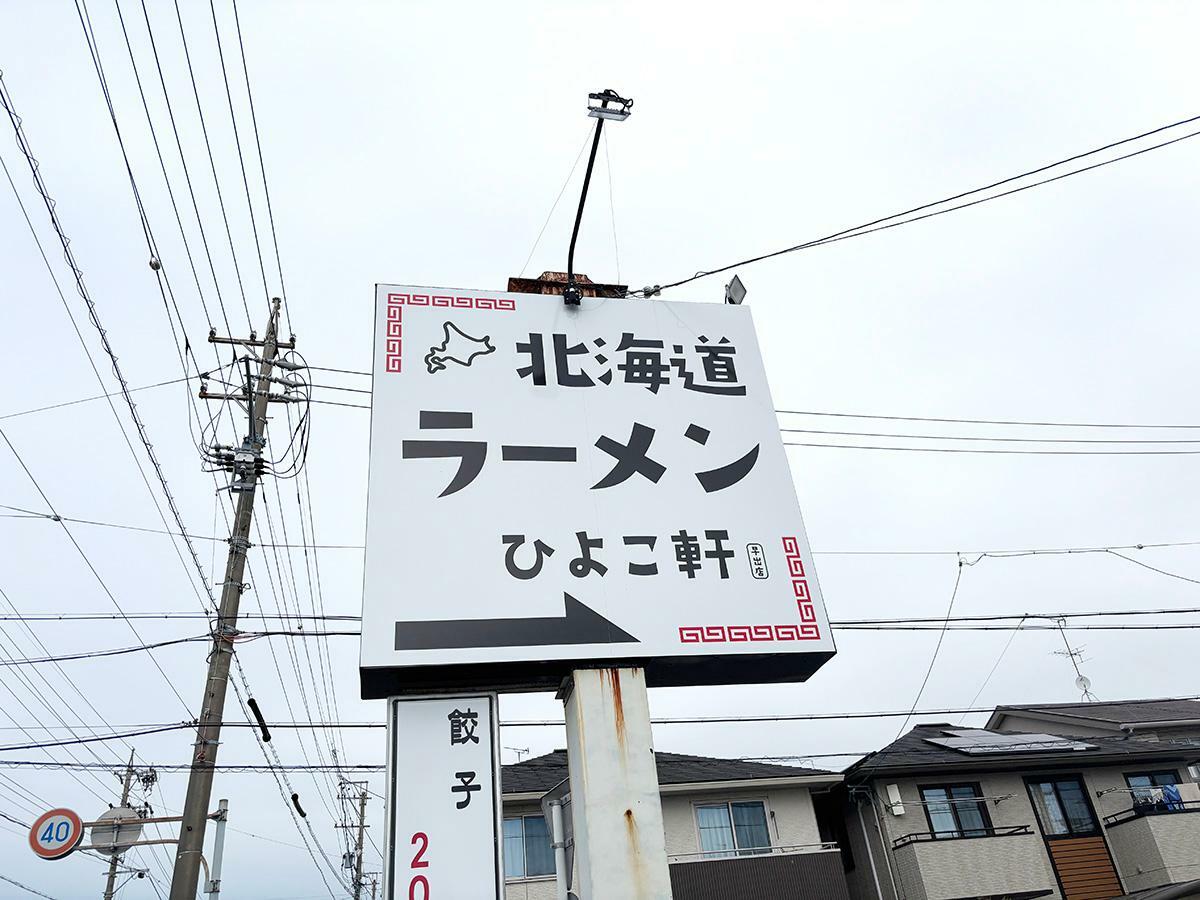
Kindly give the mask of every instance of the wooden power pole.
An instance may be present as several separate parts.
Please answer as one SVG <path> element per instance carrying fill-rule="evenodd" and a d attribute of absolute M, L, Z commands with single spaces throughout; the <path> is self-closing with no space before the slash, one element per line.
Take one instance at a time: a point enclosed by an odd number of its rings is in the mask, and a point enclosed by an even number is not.
<path fill-rule="evenodd" d="M 272 370 L 279 350 L 294 348 L 294 340 L 282 344 L 278 339 L 279 300 L 274 298 L 264 340 L 210 336 L 210 342 L 250 348 L 262 347 L 256 382 L 248 377 L 243 394 L 212 394 L 202 388 L 201 399 L 244 400 L 250 409 L 249 433 L 239 448 L 217 448 L 219 457 L 224 449 L 230 450 L 221 457 L 233 474 L 231 488 L 238 496 L 219 608 L 201 704 L 169 900 L 195 900 L 196 896 L 224 708 L 243 582 L 257 481 L 262 471 Z"/>
<path fill-rule="evenodd" d="M 356 825 L 340 824 L 334 827 L 347 829 L 356 828 L 356 839 L 353 861 L 354 877 L 352 883 L 354 900 L 362 900 L 365 887 L 363 867 L 364 857 L 364 844 L 366 824 L 366 806 L 368 798 L 368 793 L 366 789 L 366 782 L 353 782 L 343 781 L 340 785 L 342 799 L 346 799 L 346 789 L 355 786 L 360 786 L 360 791 L 358 797 L 358 821 Z"/>
<path fill-rule="evenodd" d="M 354 900 L 361 900 L 363 885 L 363 856 L 367 794 L 365 788 L 360 792 L 359 803 L 359 818 L 356 845 L 356 869 L 354 881 Z"/>
<path fill-rule="evenodd" d="M 106 888 L 102 900 L 112 900 L 115 896 L 119 856 L 114 852 L 111 856 L 107 875 Z M 121 798 L 120 807 L 125 809 L 128 805 L 128 801 L 134 770 L 133 764 L 134 758 L 134 753 L 132 749 L 125 773 Z"/>

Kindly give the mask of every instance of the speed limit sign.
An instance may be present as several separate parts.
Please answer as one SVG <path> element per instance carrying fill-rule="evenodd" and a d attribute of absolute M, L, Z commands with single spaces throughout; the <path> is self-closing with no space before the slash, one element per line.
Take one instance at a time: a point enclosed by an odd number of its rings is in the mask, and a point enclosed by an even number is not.
<path fill-rule="evenodd" d="M 66 856 L 76 849 L 82 840 L 84 829 L 80 817 L 72 810 L 60 808 L 43 813 L 34 823 L 29 832 L 29 843 L 33 852 L 43 859 L 58 859 Z"/>

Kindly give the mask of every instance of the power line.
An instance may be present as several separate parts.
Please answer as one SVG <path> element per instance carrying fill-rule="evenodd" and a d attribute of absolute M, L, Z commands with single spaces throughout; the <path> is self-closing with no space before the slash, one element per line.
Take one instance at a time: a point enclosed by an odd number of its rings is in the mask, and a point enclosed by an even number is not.
<path fill-rule="evenodd" d="M 51 900 L 56 900 L 51 896 L 28 886 L 7 876 L 0 874 L 0 879 L 17 887 L 33 895 Z"/>
<path fill-rule="evenodd" d="M 897 737 L 903 733 L 921 699 L 939 655 L 946 634 L 961 582 L 963 570 L 963 561 L 960 556 L 957 561 L 956 576 L 952 592 L 936 643 L 929 664 L 913 702 L 909 715 L 905 717 L 900 727 Z"/>
<path fill-rule="evenodd" d="M 120 391 L 96 395 L 0 415 L 0 421 L 63 408 L 107 398 L 122 396 Z M 197 376 L 184 376 L 184 377 L 168 380 L 129 389 L 131 393 L 177 384 L 193 380 Z"/>
<path fill-rule="evenodd" d="M 673 717 L 651 717 L 653 725 L 696 725 L 818 721 L 847 721 L 876 719 L 979 714 L 991 714 L 996 707 L 965 706 L 926 709 L 878 710 L 717 716 Z M 330 722 L 322 721 L 284 722 L 268 722 L 271 730 L 298 729 L 378 730 L 388 727 L 384 722 Z M 566 722 L 561 719 L 512 719 L 500 721 L 501 728 L 527 728 L 562 727 Z M 362 768 L 363 764 L 340 763 L 312 765 L 291 764 L 281 767 L 289 771 L 332 771 L 339 767 L 348 771 Z M 1185 695 L 1162 698 L 1122 701 L 1131 705 L 1179 701 L 1200 701 L 1200 695 Z M 188 727 L 180 724 L 164 723 L 158 724 L 118 726 L 127 729 L 178 729 Z M 224 727 L 258 730 L 260 726 L 248 716 L 245 721 L 225 721 Z M 218 764 L 218 770 L 226 767 L 245 768 L 242 764 Z M 36 760 L 22 765 L 37 765 Z M 167 768 L 154 763 L 153 768 Z"/>
<path fill-rule="evenodd" d="M 372 373 L 368 371 L 316 366 L 309 366 L 310 369 L 316 371 L 372 377 Z"/>
<path fill-rule="evenodd" d="M 1088 438 L 1044 438 L 1020 436 L 1016 437 L 984 436 L 930 435 L 900 433 L 843 431 L 780 427 L 780 432 L 787 433 L 812 434 L 850 437 L 895 438 L 910 440 L 962 441 L 1007 443 L 1016 442 L 1050 444 L 1194 444 L 1200 443 L 1200 439 L 1110 439 Z"/>
<path fill-rule="evenodd" d="M 224 85 L 238 160 L 242 177 L 256 253 L 261 273 L 264 295 L 269 303 L 272 292 L 267 283 L 267 277 L 257 225 L 240 137 L 224 55 L 219 25 L 213 0 L 209 0 L 210 9 L 219 62 Z"/>
<path fill-rule="evenodd" d="M 149 727 L 140 730 L 86 737 L 78 737 L 56 741 L 28 743 L 24 744 L 4 745 L 0 746 L 0 752 L 6 752 L 31 749 L 45 749 L 105 742 L 116 740 L 126 740 L 130 738 L 153 734 L 194 728 L 195 722 L 188 722 Z M 100 763 L 104 767 L 113 768 L 112 764 Z"/>
<path fill-rule="evenodd" d="M 196 88 L 196 84 L 190 56 L 187 46 L 187 39 L 179 6 L 176 2 L 176 16 L 179 23 L 180 33 L 188 63 L 188 68 L 196 100 L 197 110 L 200 120 L 210 163 L 225 226 L 227 236 L 240 291 L 242 295 L 244 307 L 249 317 L 249 314 L 237 259 L 233 244 L 230 228 L 219 181 L 217 174 L 202 108 Z M 258 238 L 257 226 L 254 217 L 253 203 L 250 194 L 248 180 L 246 174 L 245 166 L 238 135 L 236 117 L 234 113 L 231 93 L 220 40 L 220 34 L 216 16 L 215 7 L 210 2 L 210 9 L 212 13 L 214 29 L 218 44 L 218 50 L 221 56 L 222 73 L 224 78 L 227 98 L 234 129 L 234 135 L 238 145 L 239 161 L 241 165 L 243 179 L 251 222 L 255 237 L 255 245 L 258 255 L 260 270 L 263 277 L 264 292 L 269 294 L 266 283 L 266 273 L 262 258 L 261 248 Z M 153 31 L 144 1 L 142 7 L 155 56 L 161 82 L 171 118 L 172 127 L 175 134 L 177 147 L 179 151 L 181 161 L 184 166 L 185 174 L 188 178 L 188 187 L 197 216 L 197 223 L 201 230 L 201 235 L 205 245 L 205 249 L 209 259 L 210 269 L 212 269 L 212 261 L 206 237 L 203 230 L 203 225 L 195 199 L 190 177 L 187 172 L 186 163 L 186 156 L 183 151 L 170 102 L 169 95 L 162 74 L 161 64 L 158 57 L 157 47 L 154 42 Z M 220 298 L 220 286 L 214 268 L 212 271 L 214 282 L 218 292 L 218 298 Z M 164 165 L 163 174 L 167 183 L 168 191 L 172 193 L 173 201 L 173 192 Z M 146 107 L 147 119 L 153 134 L 154 128 L 153 122 L 150 116 L 148 107 Z M 183 229 L 177 213 L 177 220 L 180 226 L 181 234 L 186 245 L 186 234 Z M 291 808 L 286 796 L 281 793 L 281 798 L 291 813 Z M 136 62 L 133 57 L 131 46 L 130 48 L 130 58 L 136 72 Z M 300 826 L 293 814 L 293 820 L 299 832 Z M 245 64 L 244 47 L 242 51 L 243 67 Z M 241 44 L 240 23 L 239 25 L 239 44 Z M 307 839 L 304 844 L 311 854 L 311 849 L 307 845 Z M 278 246 L 276 241 L 276 256 L 278 261 Z M 273 212 L 272 214 L 272 231 L 274 232 Z M 257 124 L 255 124 L 256 136 L 257 141 Z M 265 188 L 265 168 L 264 170 L 264 190 Z M 143 93 L 143 103 L 145 107 L 145 99 Z M 199 283 L 197 278 L 197 287 L 199 291 Z M 308 828 L 311 834 L 311 823 Z M 128 45 L 128 36 L 126 35 L 127 47 Z M 260 162 L 261 160 L 261 144 L 260 146 Z M 224 314 L 224 306 L 222 302 L 222 310 Z M 303 830 L 300 837 L 304 837 Z M 118 4 L 118 13 L 121 13 Z M 246 87 L 249 91 L 249 82 Z M 189 260 L 192 258 L 189 251 Z M 282 270 L 280 276 L 282 282 Z M 227 316 L 225 320 L 228 326 Z M 322 872 L 322 880 L 325 877 Z M 184 530 L 181 524 L 180 529 Z M 250 689 L 247 684 L 247 691 Z M 158 147 L 156 137 L 155 142 Z M 160 163 L 162 162 L 160 153 Z M 203 294 L 201 300 L 203 304 Z M 273 753 L 275 748 L 271 748 Z M 242 676 L 244 681 L 244 672 Z M 282 784 L 280 787 L 282 793 Z M 122 20 L 122 28 L 124 24 Z M 286 685 L 284 688 L 286 693 Z"/>
<path fill-rule="evenodd" d="M 1200 424 L 1128 423 L 1111 423 L 984 419 L 887 415 L 805 410 L 775 409 L 776 414 L 786 415 L 950 424 L 965 424 L 1088 429 L 1169 430 L 1200 430 Z M 1052 443 L 1146 444 L 1200 443 L 1200 439 L 1091 439 L 1053 438 L 902 434 L 813 429 L 781 426 L 780 433 L 791 433 L 904 438 L 908 439 Z M 117 396 L 120 391 L 86 397 L 0 415 L 0 420 L 19 417 Z M 188 376 L 130 388 L 130 393 L 176 384 L 210 376 L 232 364 L 224 363 L 211 370 Z M 370 395 L 373 390 L 326 384 L 310 383 L 311 388 Z M 371 372 L 307 365 L 309 370 L 348 374 L 369 377 Z M 370 406 L 313 399 L 309 402 L 369 410 Z"/>
<path fill-rule="evenodd" d="M 249 328 L 253 330 L 254 324 L 250 313 L 233 239 L 230 225 L 211 144 L 200 98 L 179 3 L 175 0 L 174 4 L 183 50 L 205 146 L 226 234 L 234 270 Z"/>
<path fill-rule="evenodd" d="M 48 655 L 41 657 L 22 657 L 18 660 L 0 660 L 0 668 L 61 662 L 87 659 L 104 658 L 145 651 L 194 642 L 206 642 L 211 640 L 211 635 L 202 635 L 161 641 L 153 643 L 113 649 L 88 651 L 59 655 Z"/>
<path fill-rule="evenodd" d="M 1194 132 L 1138 150 L 1025 185 L 943 209 L 910 218 L 904 217 L 1018 181 L 1117 147 L 1137 141 L 1200 120 L 1200 116 L 1194 116 L 1127 138 L 976 188 L 890 215 L 810 241 L 709 270 L 701 271 L 692 276 L 651 289 L 653 293 L 686 284 L 701 278 L 793 252 L 872 233 L 930 218 L 1021 192 L 1108 165 L 1197 136 L 1200 132 Z M 636 295 L 644 292 L 631 292 Z"/>
<path fill-rule="evenodd" d="M 268 215 L 268 219 L 279 277 L 284 317 L 290 332 L 291 324 L 286 289 L 273 211 L 259 129 L 254 102 L 251 82 L 236 0 L 232 0 L 232 7 L 252 123 Z"/>
<path fill-rule="evenodd" d="M 830 628 L 836 632 L 859 631 L 895 631 L 900 632 L 946 630 L 955 631 L 1038 631 L 1042 630 L 1127 631 L 1200 630 L 1200 622 L 1063 625 L 1029 622 L 1030 618 L 1051 620 L 1094 615 L 1118 615 L 1149 616 L 1157 613 L 1149 611 L 1126 611 L 1121 612 L 1066 614 L 1056 616 L 1028 614 L 988 617 L 968 617 L 931 620 L 857 620 L 850 622 L 830 621 Z M 0 660 L 0 668 L 103 658 L 148 651 L 165 647 L 211 640 L 211 635 L 205 634 L 125 647 L 37 657 L 23 656 L 19 659 Z M 327 631 L 259 630 L 238 632 L 233 639 L 241 642 L 273 637 L 300 639 L 362 636 L 360 631 Z M 68 618 L 49 617 L 36 619 L 0 615 L 0 621 L 79 621 L 85 617 Z M 1181 610 L 1158 611 L 1157 614 L 1172 614 L 1200 613 L 1200 608 Z M 1020 618 L 1017 624 L 977 624 L 981 621 L 993 622 Z M 187 618 L 147 614 L 140 618 Z M 86 618 L 122 618 L 115 615 L 86 617 Z M 280 615 L 266 618 L 295 618 L 290 616 Z M 286 692 L 287 686 L 281 676 L 281 686 Z M 262 618 L 255 616 L 247 616 L 243 618 Z M 297 680 L 302 677 L 297 670 Z"/>
<path fill-rule="evenodd" d="M 831 449 L 926 452 L 939 453 L 1030 455 L 1136 455 L 1140 456 L 1157 455 L 1193 455 L 1200 454 L 1200 450 L 1116 450 L 1112 451 L 1090 450 L 1043 450 L 919 447 L 884 446 L 848 444 L 827 444 L 811 442 L 795 442 L 783 441 L 785 446 Z"/>
<path fill-rule="evenodd" d="M 129 619 L 121 605 L 72 533 L 65 522 L 59 520 L 59 524 L 95 579 L 134 635 L 140 645 L 145 646 L 146 642 Z M 54 506 L 4 431 L 0 428 L 0 436 L 7 445 L 47 506 L 54 513 Z M 151 651 L 147 655 L 184 708 L 190 710 L 180 694 Z"/>
<path fill-rule="evenodd" d="M 85 284 L 83 272 L 76 262 L 66 234 L 42 176 L 40 166 L 32 151 L 7 87 L 0 72 L 0 99 L 13 125 L 18 144 L 30 167 L 36 188 L 43 201 L 63 249 L 64 256 L 73 273 L 78 294 L 85 303 L 90 321 L 99 334 L 102 347 L 109 358 L 111 367 L 130 415 L 179 531 L 187 532 L 161 465 L 150 441 L 147 429 L 133 399 L 116 354 L 100 321 L 97 308 Z M 31 221 L 26 213 L 26 221 L 100 386 L 104 388 L 104 383 L 68 304 Z M 108 404 L 127 444 L 164 525 L 166 520 L 111 398 Z M 207 596 L 211 603 L 212 593 L 194 547 L 185 537 L 185 542 Z M 9 175 L 9 180 L 24 214 L 25 208 Z M 95 59 L 97 72 L 104 84 L 99 62 Z"/>
<path fill-rule="evenodd" d="M 1044 619 L 1173 615 L 1200 614 L 1200 607 L 1129 609 L 1047 612 L 1023 612 L 950 616 L 949 622 L 990 622 L 1020 619 Z M 0 614 L 0 621 L 50 622 L 100 621 L 121 618 L 153 620 L 174 620 L 211 619 L 206 614 L 182 611 L 144 611 L 122 615 L 102 612 L 48 613 L 25 615 Z M 356 623 L 361 621 L 361 616 L 345 614 L 311 615 L 281 612 L 277 614 L 257 613 L 239 614 L 239 620 L 286 621 L 319 621 Z M 836 627 L 850 627 L 865 625 L 940 623 L 948 620 L 942 616 L 930 617 L 831 619 L 830 624 Z M 306 632 L 280 632 L 303 638 Z M 352 635 L 358 632 L 338 632 L 344 635 Z M 328 636 L 318 632 L 314 636 Z M 255 635 L 262 632 L 246 632 Z"/>
<path fill-rule="evenodd" d="M 840 412 L 776 409 L 775 412 L 782 415 L 793 415 L 919 422 L 963 424 L 1006 425 L 1040 427 L 1142 429 L 1200 429 L 1200 424 L 1145 424 L 1123 423 L 1099 423 L 986 419 L 906 416 L 890 415 L 846 413 Z"/>
<path fill-rule="evenodd" d="M 955 555 L 960 553 L 966 556 L 979 555 L 998 558 L 1029 555 L 1084 554 L 1125 550 L 1137 550 L 1200 546 L 1200 540 L 1145 542 L 1097 547 L 1075 547 L 951 550 L 868 549 L 852 550 L 813 550 L 814 555 L 874 555 L 889 556 Z M 35 518 L 53 521 L 61 520 L 73 523 L 144 533 L 181 536 L 180 532 L 74 517 L 53 515 L 1 503 L 0 508 L 21 514 L 16 518 Z M 365 544 L 334 543 L 330 544 L 323 543 L 293 544 L 278 542 L 260 542 L 253 546 L 275 548 L 342 550 L 364 550 Z M 187 533 L 189 539 L 225 543 L 230 539 L 216 536 Z"/>
<path fill-rule="evenodd" d="M 942 622 L 948 621 L 947 631 L 1037 631 L 1041 630 L 1118 631 L 1200 630 L 1200 622 L 1158 623 L 1056 625 L 1040 624 L 1026 620 L 1052 617 L 1027 615 L 998 617 L 991 620 L 1020 618 L 1019 624 L 957 624 L 955 619 L 939 620 L 935 623 L 916 621 L 863 620 L 850 623 L 831 621 L 830 626 L 834 632 L 859 631 L 923 631 L 942 630 Z M 103 658 L 153 650 L 164 647 L 211 640 L 211 635 L 199 635 L 127 647 L 39 657 L 23 657 L 18 660 L 0 661 L 0 668 Z M 362 636 L 360 631 L 316 631 L 261 630 L 239 632 L 235 639 L 243 641 L 274 637 L 301 639 Z M 1200 613 L 1200 609 L 1173 611 L 1169 614 Z M 1127 615 L 1146 616 L 1149 612 L 1131 611 Z M 0 616 L 0 621 L 12 620 Z M 1119 615 L 1122 613 L 1108 613 L 1104 615 Z M 1068 614 L 1057 618 L 1072 617 Z"/>

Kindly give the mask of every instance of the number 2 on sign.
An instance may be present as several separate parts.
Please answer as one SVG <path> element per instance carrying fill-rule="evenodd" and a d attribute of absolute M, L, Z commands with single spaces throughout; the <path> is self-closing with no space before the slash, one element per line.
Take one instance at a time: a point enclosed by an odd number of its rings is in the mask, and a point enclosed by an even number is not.
<path fill-rule="evenodd" d="M 429 838 L 424 832 L 413 833 L 410 843 L 415 847 L 419 844 L 410 864 L 410 869 L 429 868 L 429 862 L 423 858 L 429 846 Z M 430 889 L 428 880 L 423 874 L 414 874 L 410 880 L 408 888 L 408 900 L 430 900 Z"/>

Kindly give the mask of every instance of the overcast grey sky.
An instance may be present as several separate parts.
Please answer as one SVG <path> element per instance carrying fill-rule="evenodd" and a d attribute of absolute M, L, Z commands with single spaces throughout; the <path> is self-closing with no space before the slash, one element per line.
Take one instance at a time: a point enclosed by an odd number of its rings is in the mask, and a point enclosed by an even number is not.
<path fill-rule="evenodd" d="M 812 238 L 1196 114 L 1198 6 L 1181 2 L 554 4 L 243 2 L 239 4 L 295 332 L 312 365 L 368 369 L 375 282 L 499 289 L 520 270 L 588 131 L 586 93 L 611 86 L 637 101 L 629 121 L 607 130 L 621 279 L 638 288 Z M 1189 141 L 1115 166 L 936 219 L 742 269 L 778 408 L 879 414 L 1058 421 L 1195 423 L 1198 145 Z M 1196 540 L 1197 456 L 1030 456 L 794 448 L 788 451 L 814 551 L 1071 548 Z M 181 375 L 114 136 L 72 2 L 2 1 L 0 65 L 125 375 L 137 386 Z M 50 707 L 43 706 L 11 667 L 0 674 L 0 744 L 43 738 L 42 725 L 177 723 L 195 714 L 206 650 L 191 642 L 155 654 L 184 705 L 144 653 L 43 666 L 21 669 Z M 3 414 L 91 395 L 99 388 L 6 182 L 0 184 Z M 761 714 L 908 708 L 928 667 L 936 633 L 841 633 L 838 656 L 805 685 L 656 690 L 650 698 L 655 715 Z M 162 524 L 107 404 L 95 402 L 0 421 L 1 426 L 61 515 L 153 528 Z M 1103 554 L 986 559 L 964 571 L 955 610 L 974 613 L 1197 606 L 1197 587 Z M 213 793 L 232 802 L 223 895 L 290 899 L 327 896 L 269 775 L 224 774 Z M 135 171 L 197 355 L 209 361 L 204 318 L 171 211 L 112 1 L 90 0 L 90 13 Z M 831 618 L 944 614 L 957 573 L 950 555 L 818 555 L 818 572 Z M 21 612 L 106 611 L 112 605 L 58 524 L 42 519 L 0 518 L 0 587 Z M 366 494 L 367 412 L 318 405 L 308 467 L 318 541 L 361 544 Z M 1101 699 L 1193 693 L 1199 672 L 1191 632 L 1071 632 Z M 187 572 L 167 537 L 78 524 L 70 530 L 126 612 L 198 609 Z M 870 751 L 893 738 L 900 721 L 659 726 L 655 743 L 663 750 L 730 756 Z M 183 0 L 183 19 L 241 267 L 261 331 L 261 292 L 208 3 Z M 171 3 L 146 2 L 234 330 L 246 329 Z M 190 532 L 223 535 L 210 478 L 199 471 L 182 384 L 140 392 L 136 400 Z M 1056 632 L 1018 633 L 977 703 L 1074 700 L 1079 694 Z M 239 651 L 257 699 L 272 720 L 321 714 L 308 666 L 319 667 L 317 642 L 258 641 Z M 0 812 L 27 823 L 48 803 L 98 815 L 118 785 L 112 775 L 0 769 Z M 79 855 L 53 864 L 34 859 L 17 824 L 0 820 L 0 872 L 62 900 L 100 895 L 103 864 Z M 1010 637 L 1004 632 L 948 634 L 920 706 L 969 704 Z M 597 280 L 618 278 L 603 152 L 580 243 L 579 267 Z M 176 193 L 185 190 L 139 3 L 120 0 Z M 136 644 L 123 622 L 37 623 L 33 633 L 54 654 Z M 383 722 L 383 703 L 357 700 L 357 639 L 329 638 L 337 713 L 345 721 Z M 358 614 L 361 552 L 329 549 L 318 557 L 326 612 Z M 796 428 L 1042 437 L 1038 429 L 794 418 Z M 70 278 L 6 121 L 0 147 L 65 291 Z M 340 863 L 327 777 L 293 776 L 320 844 Z M 581 165 L 527 269 L 563 269 Z M 0 449 L 0 503 L 43 512 L 47 506 L 6 447 Z M 185 731 L 135 739 L 141 761 L 182 764 L 191 750 Z M 331 737 L 278 730 L 274 743 L 286 764 L 328 755 Z M 228 0 L 215 0 L 240 121 L 248 122 Z M 504 697 L 503 718 L 557 718 L 562 710 L 550 695 Z M 502 743 L 538 754 L 564 744 L 560 728 L 507 729 Z M 274 612 L 268 562 L 255 550 L 245 610 Z M 1138 560 L 1200 578 L 1198 549 L 1141 550 Z M 362 730 L 341 735 L 349 763 L 382 762 L 384 734 Z M 275 529 L 299 536 L 294 482 L 282 483 L 282 511 L 268 488 Z M 263 763 L 251 732 L 225 733 L 222 762 Z M 201 634 L 201 621 L 140 621 L 144 641 Z M 186 776 L 165 772 L 151 799 L 157 811 L 180 809 Z M 3 653 L 41 655 L 41 646 L 16 623 L 0 621 Z M 78 296 L 65 294 L 109 389 L 113 382 Z M 719 301 L 719 275 L 666 294 L 665 300 Z M 119 743 L 69 749 L 78 760 L 119 764 L 130 748 Z M 203 563 L 220 582 L 224 544 L 200 541 Z M 161 885 L 171 852 L 155 849 L 141 857 Z M 70 759 L 66 750 L 3 752 L 2 759 Z M 309 604 L 303 554 L 294 552 L 295 592 Z M 318 382 L 367 389 L 368 379 L 328 374 Z M 371 799 L 371 824 L 382 847 L 382 802 Z M 318 397 L 365 403 L 365 395 L 324 390 Z M 143 880 L 121 896 L 154 897 Z M 1121 437 L 1187 438 L 1186 431 Z M 1070 437 L 1113 436 L 1076 428 Z"/>

